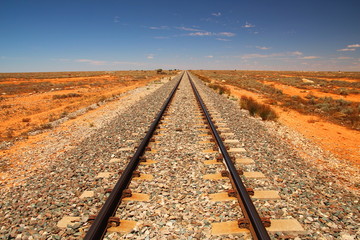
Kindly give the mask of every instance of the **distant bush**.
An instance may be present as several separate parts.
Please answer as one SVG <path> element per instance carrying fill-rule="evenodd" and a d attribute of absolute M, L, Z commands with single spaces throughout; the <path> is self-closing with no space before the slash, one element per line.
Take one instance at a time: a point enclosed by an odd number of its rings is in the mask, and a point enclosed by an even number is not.
<path fill-rule="evenodd" d="M 278 117 L 274 110 L 268 105 L 264 104 L 262 104 L 253 99 L 253 98 L 245 96 L 241 96 L 240 105 L 241 108 L 244 109 L 248 110 L 250 115 L 253 116 L 258 115 L 256 116 L 260 116 L 262 120 L 276 120 Z"/>
<path fill-rule="evenodd" d="M 30 122 L 32 120 L 29 118 L 24 118 L 23 117 L 22 122 Z"/>
<path fill-rule="evenodd" d="M 353 94 L 360 94 L 360 81 L 352 81 L 324 80 L 319 78 L 326 78 L 337 79 L 346 78 L 356 80 L 360 80 L 360 73 L 354 72 L 348 72 L 343 74 L 330 72 L 281 72 L 283 73 L 273 72 L 245 71 L 202 71 L 192 71 L 192 73 L 199 77 L 201 80 L 211 82 L 212 79 L 219 81 L 225 80 L 227 84 L 241 88 L 246 90 L 264 95 L 268 99 L 272 99 L 266 102 L 272 105 L 275 104 L 285 109 L 292 109 L 304 114 L 315 115 L 356 130 L 360 130 L 360 103 L 338 99 L 334 99 L 330 97 L 316 97 L 310 93 L 304 97 L 294 96 L 288 95 L 277 89 L 273 86 L 268 84 L 268 82 L 279 83 L 303 89 L 314 90 L 331 93 L 345 96 Z M 259 115 L 256 111 L 257 106 L 250 106 L 249 109 L 250 114 Z M 304 78 L 310 81 L 304 83 Z"/>
<path fill-rule="evenodd" d="M 224 86 L 214 83 L 210 83 L 209 85 L 208 83 L 208 86 L 216 91 L 218 91 L 220 95 L 225 94 L 223 93 L 230 95 L 231 91 L 230 93 L 230 89 Z"/>
<path fill-rule="evenodd" d="M 53 99 L 61 99 L 70 98 L 77 97 L 81 97 L 81 95 L 76 93 L 70 93 L 66 94 L 58 95 L 53 95 Z"/>

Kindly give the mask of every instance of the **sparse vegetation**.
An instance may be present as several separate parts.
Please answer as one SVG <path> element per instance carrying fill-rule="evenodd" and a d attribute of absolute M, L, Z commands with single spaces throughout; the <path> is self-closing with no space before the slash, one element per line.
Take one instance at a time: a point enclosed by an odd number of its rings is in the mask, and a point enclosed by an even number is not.
<path fill-rule="evenodd" d="M 219 84 L 215 84 L 212 83 L 208 84 L 208 86 L 216 91 L 218 91 L 220 95 L 224 94 L 224 93 L 228 95 L 230 95 L 230 89 L 226 87 Z"/>
<path fill-rule="evenodd" d="M 53 94 L 53 99 L 59 99 L 70 98 L 77 97 L 81 97 L 82 95 L 75 93 L 67 93 L 69 94 L 54 95 Z"/>
<path fill-rule="evenodd" d="M 228 84 L 237 87 L 259 94 L 261 94 L 267 98 L 266 102 L 272 104 L 281 106 L 285 109 L 292 109 L 304 114 L 319 116 L 328 120 L 351 128 L 356 130 L 360 130 L 360 96 L 358 101 L 352 101 L 348 100 L 350 94 L 360 94 L 360 73 L 356 72 L 343 73 L 329 72 L 284 72 L 262 71 L 193 71 L 201 80 L 214 84 L 225 81 Z M 303 96 L 291 95 L 286 94 L 280 90 L 275 88 L 275 84 L 279 83 L 285 85 L 305 90 L 298 91 Z M 318 96 L 314 95 L 318 92 L 329 93 L 338 95 L 338 98 Z M 316 93 L 308 93 L 307 95 L 303 94 L 312 90 Z"/>
<path fill-rule="evenodd" d="M 241 108 L 244 109 L 248 110 L 250 115 L 253 116 L 260 116 L 262 120 L 276 120 L 278 117 L 275 111 L 271 109 L 271 107 L 269 105 L 263 104 L 260 103 L 253 99 L 253 98 L 245 96 L 241 96 L 240 105 Z"/>
<path fill-rule="evenodd" d="M 26 122 L 27 123 L 31 121 L 31 119 L 29 118 L 24 118 L 23 117 L 22 122 Z"/>
<path fill-rule="evenodd" d="M 132 89 L 128 87 L 143 85 L 158 79 L 163 75 L 157 75 L 156 71 L 150 71 L 107 71 L 85 72 L 21 73 L 0 73 L 0 141 L 9 141 L 21 138 L 22 134 L 35 130 L 37 128 L 47 128 L 44 124 L 54 121 L 69 115 L 71 113 L 83 108 L 87 108 L 93 104 L 100 104 L 113 100 L 127 89 Z M 162 70 L 162 74 L 170 74 L 170 71 Z M 13 129 L 9 132 L 7 128 Z M 172 71 L 172 75 L 177 73 Z"/>

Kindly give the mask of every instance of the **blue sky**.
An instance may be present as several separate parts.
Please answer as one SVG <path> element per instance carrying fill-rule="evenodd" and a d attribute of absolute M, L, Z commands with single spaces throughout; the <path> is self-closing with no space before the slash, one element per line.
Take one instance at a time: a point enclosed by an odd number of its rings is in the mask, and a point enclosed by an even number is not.
<path fill-rule="evenodd" d="M 250 1 L 232 0 L 154 1 L 142 0 L 123 1 L 107 0 L 64 0 L 60 1 L 50 0 L 0 0 L 0 72 L 63 71 L 120 70 L 153 69 L 157 68 L 170 69 L 217 69 L 272 70 L 305 70 L 360 71 L 360 0 L 256 0 Z"/>

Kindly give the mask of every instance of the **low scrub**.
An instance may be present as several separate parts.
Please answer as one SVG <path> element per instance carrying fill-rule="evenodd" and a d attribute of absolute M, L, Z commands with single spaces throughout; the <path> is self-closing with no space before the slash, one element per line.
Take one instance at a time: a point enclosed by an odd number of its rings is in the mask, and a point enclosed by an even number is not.
<path fill-rule="evenodd" d="M 210 83 L 209 85 L 208 83 L 208 86 L 216 91 L 218 91 L 220 95 L 221 95 L 225 93 L 225 94 L 230 95 L 231 91 L 230 93 L 230 89 L 224 86 L 214 83 Z"/>
<path fill-rule="evenodd" d="M 274 110 L 268 105 L 257 102 L 257 101 L 250 97 L 245 96 L 241 96 L 240 105 L 241 108 L 244 109 L 248 110 L 250 115 L 253 116 L 260 116 L 262 120 L 276 120 L 278 117 Z"/>
<path fill-rule="evenodd" d="M 53 95 L 53 99 L 61 99 L 70 98 L 77 97 L 81 97 L 81 95 L 76 93 L 70 93 L 66 94 L 58 95 Z"/>

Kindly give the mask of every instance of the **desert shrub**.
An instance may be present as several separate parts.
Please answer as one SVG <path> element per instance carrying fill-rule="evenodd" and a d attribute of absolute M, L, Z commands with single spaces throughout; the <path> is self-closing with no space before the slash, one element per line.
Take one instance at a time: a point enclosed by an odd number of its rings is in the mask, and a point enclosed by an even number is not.
<path fill-rule="evenodd" d="M 81 95 L 76 93 L 70 93 L 66 94 L 58 95 L 53 95 L 53 99 L 61 99 L 70 98 L 77 97 L 81 97 Z"/>
<path fill-rule="evenodd" d="M 0 108 L 1 109 L 11 108 L 13 106 L 11 105 L 1 105 Z"/>
<path fill-rule="evenodd" d="M 349 94 L 349 93 L 348 89 L 344 88 L 340 88 L 339 90 L 338 88 L 337 94 L 345 96 Z"/>
<path fill-rule="evenodd" d="M 30 122 L 32 120 L 29 118 L 24 118 L 23 117 L 22 122 Z"/>
<path fill-rule="evenodd" d="M 54 127 L 49 123 L 44 123 L 46 124 L 41 124 L 38 129 L 40 130 L 51 129 Z"/>
<path fill-rule="evenodd" d="M 65 111 L 60 114 L 60 118 L 62 118 L 66 117 L 69 113 L 66 111 Z"/>
<path fill-rule="evenodd" d="M 230 95 L 231 92 L 230 89 L 224 86 L 221 86 L 220 84 L 219 89 L 219 94 L 224 94 L 224 93 L 228 95 Z"/>
<path fill-rule="evenodd" d="M 240 106 L 243 110 L 244 109 L 248 110 L 250 115 L 253 116 L 257 115 L 261 117 L 263 121 L 264 120 L 274 120 L 278 117 L 274 110 L 272 109 L 271 108 L 269 105 L 260 103 L 253 99 L 253 98 L 245 96 L 241 96 Z"/>
<path fill-rule="evenodd" d="M 208 86 L 209 87 L 215 90 L 216 91 L 218 91 L 220 95 L 225 94 L 223 93 L 230 95 L 230 89 L 224 86 L 214 83 L 209 83 Z"/>
<path fill-rule="evenodd" d="M 277 119 L 277 115 L 276 114 L 271 108 L 269 105 L 261 104 L 259 109 L 258 112 L 259 110 L 259 115 L 262 119 L 263 120 L 273 120 Z"/>

